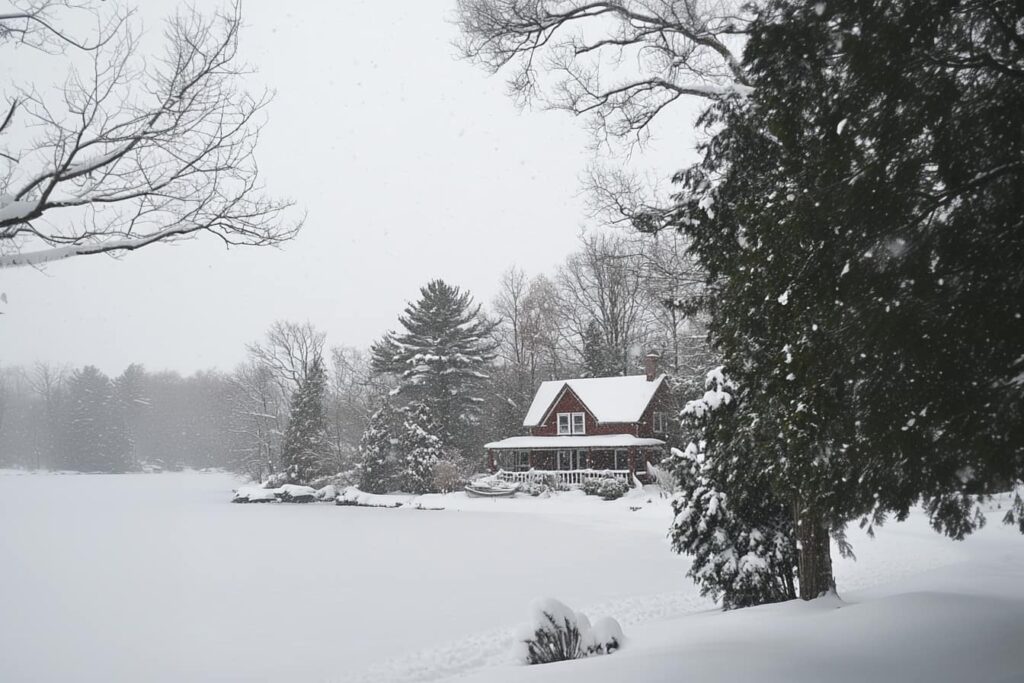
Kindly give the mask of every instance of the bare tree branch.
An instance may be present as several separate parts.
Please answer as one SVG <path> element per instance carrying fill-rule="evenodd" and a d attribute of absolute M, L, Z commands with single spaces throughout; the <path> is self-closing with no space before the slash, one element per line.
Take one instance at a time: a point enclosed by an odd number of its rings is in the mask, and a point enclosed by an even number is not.
<path fill-rule="evenodd" d="M 126 251 L 203 232 L 216 234 L 226 245 L 276 245 L 294 236 L 303 222 L 283 220 L 293 203 L 264 197 L 253 155 L 271 93 L 251 94 L 238 87 L 247 70 L 238 60 L 239 5 L 207 18 L 191 8 L 168 20 L 164 33 L 166 50 L 155 63 L 145 63 L 126 13 L 104 21 L 101 12 L 90 3 L 36 1 L 27 5 L 31 18 L 0 14 L 0 50 L 15 36 L 26 36 L 36 27 L 85 51 L 86 60 L 68 60 L 68 74 L 59 101 L 23 87 L 17 89 L 0 129 L 7 139 L 20 132 L 21 148 L 0 153 L 0 267 L 41 264 L 79 255 Z M 48 12 L 57 7 L 83 9 L 95 13 L 99 28 L 95 40 L 86 45 L 53 30 Z"/>
<path fill-rule="evenodd" d="M 585 0 L 459 0 L 456 22 L 463 34 L 458 46 L 463 56 L 496 72 L 507 69 L 510 92 L 520 105 L 535 104 L 590 117 L 596 135 L 617 139 L 632 137 L 642 144 L 653 119 L 668 106 L 683 96 L 711 99 L 748 94 L 752 89 L 734 49 L 740 45 L 734 36 L 744 33 L 751 17 L 728 0 L 624 0 L 617 2 L 589 2 Z M 541 84 L 542 73 L 554 80 L 545 87 Z"/>

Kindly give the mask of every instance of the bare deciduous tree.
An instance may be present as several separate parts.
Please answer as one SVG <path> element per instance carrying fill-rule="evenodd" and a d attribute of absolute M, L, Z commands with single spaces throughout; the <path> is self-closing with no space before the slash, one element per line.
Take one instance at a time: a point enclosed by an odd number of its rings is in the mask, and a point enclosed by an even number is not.
<path fill-rule="evenodd" d="M 634 369 L 635 362 L 643 352 L 650 339 L 650 322 L 646 296 L 646 277 L 643 260 L 635 245 L 622 237 L 599 234 L 583 238 L 583 250 L 569 257 L 559 271 L 558 279 L 561 304 L 560 308 L 574 337 L 580 345 L 580 355 L 588 327 L 594 322 L 599 327 L 605 347 L 614 355 L 614 361 L 619 373 L 630 374 Z"/>
<path fill-rule="evenodd" d="M 359 444 L 371 415 L 378 408 L 379 398 L 389 390 L 381 375 L 373 371 L 368 353 L 352 347 L 335 347 L 331 351 L 331 370 L 329 388 L 328 409 L 331 435 L 338 458 L 335 471 L 343 471 L 352 468 L 357 456 Z"/>
<path fill-rule="evenodd" d="M 258 482 L 277 469 L 277 460 L 287 418 L 287 402 L 283 397 L 270 369 L 255 360 L 251 360 L 235 370 L 230 379 L 233 390 L 231 400 L 232 412 L 230 429 L 234 467 Z"/>
<path fill-rule="evenodd" d="M 89 1 L 27 0 L 0 14 L 0 59 L 25 46 L 38 49 L 48 68 L 69 74 L 56 95 L 27 78 L 0 89 L 0 267 L 43 264 L 73 256 L 134 250 L 156 242 L 185 238 L 203 232 L 215 234 L 227 245 L 275 245 L 294 236 L 302 222 L 284 220 L 291 202 L 269 198 L 263 193 L 253 155 L 270 93 L 251 94 L 240 87 L 247 67 L 239 61 L 238 41 L 241 18 L 238 4 L 210 17 L 190 8 L 167 21 L 164 32 L 165 52 L 155 57 L 142 54 L 131 13 Z M 85 39 L 62 30 L 60 20 L 81 19 L 84 12 L 97 28 Z"/>
<path fill-rule="evenodd" d="M 661 355 L 663 367 L 674 375 L 676 380 L 685 384 L 701 386 L 707 371 L 717 364 L 707 342 L 705 315 L 698 310 L 700 299 L 705 290 L 705 278 L 696 258 L 689 253 L 687 240 L 678 232 L 669 231 L 654 235 L 639 235 L 635 238 L 643 261 L 646 295 L 657 349 Z"/>
<path fill-rule="evenodd" d="M 572 364 L 568 357 L 571 353 L 565 322 L 559 312 L 559 297 L 557 288 L 548 278 L 541 276 L 529 279 L 521 269 L 513 268 L 503 273 L 493 308 L 498 320 L 495 335 L 498 346 L 498 358 L 501 365 L 514 369 L 517 377 L 517 394 L 531 395 L 539 381 L 555 378 L 572 368 Z"/>
<path fill-rule="evenodd" d="M 460 49 L 465 57 L 494 71 L 509 70 L 509 91 L 520 104 L 534 103 L 587 116 L 598 139 L 633 137 L 642 143 L 653 119 L 674 102 L 688 96 L 710 99 L 746 93 L 751 89 L 735 50 L 751 19 L 740 3 L 727 0 L 624 0 L 613 2 L 582 0 L 459 0 L 456 21 L 461 31 Z"/>
<path fill-rule="evenodd" d="M 253 360 L 268 369 L 280 388 L 285 401 L 289 400 L 291 393 L 301 385 L 314 361 L 322 361 L 326 335 L 309 322 L 299 323 L 284 321 L 275 321 L 267 332 L 265 342 L 248 345 L 248 350 Z"/>

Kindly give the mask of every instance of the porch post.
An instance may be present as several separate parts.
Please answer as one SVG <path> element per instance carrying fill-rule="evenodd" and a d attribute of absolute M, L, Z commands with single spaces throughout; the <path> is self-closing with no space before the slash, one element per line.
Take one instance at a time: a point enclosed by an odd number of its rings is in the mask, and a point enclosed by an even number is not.
<path fill-rule="evenodd" d="M 636 469 L 636 448 L 632 446 L 628 448 L 628 464 L 631 474 L 635 475 Z"/>

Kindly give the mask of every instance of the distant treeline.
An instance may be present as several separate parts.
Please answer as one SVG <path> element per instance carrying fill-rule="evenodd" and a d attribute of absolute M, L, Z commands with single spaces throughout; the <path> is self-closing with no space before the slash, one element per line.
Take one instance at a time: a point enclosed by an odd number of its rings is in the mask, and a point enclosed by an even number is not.
<path fill-rule="evenodd" d="M 140 365 L 131 365 L 117 378 L 110 378 L 91 365 L 77 369 L 41 364 L 28 368 L 10 367 L 3 369 L 0 387 L 0 466 L 95 472 L 123 472 L 147 468 L 176 469 L 184 467 L 231 467 L 233 444 L 232 396 L 236 390 L 228 377 L 216 372 L 198 373 L 187 378 L 171 372 L 148 373 Z"/>
<path fill-rule="evenodd" d="M 91 366 L 76 368 L 44 364 L 0 367 L 0 466 L 110 472 L 187 467 L 225 467 L 261 480 L 281 470 L 285 436 L 294 417 L 294 400 L 315 365 L 324 372 L 323 399 L 314 412 L 324 434 L 315 436 L 317 472 L 350 473 L 364 458 L 359 449 L 372 415 L 422 367 L 388 352 L 395 333 L 386 331 L 371 350 L 328 346 L 325 334 L 312 323 L 275 322 L 262 339 L 247 346 L 247 359 L 230 372 L 208 371 L 185 377 L 173 372 L 153 372 L 134 364 L 114 378 Z M 680 241 L 598 235 L 583 238 L 579 249 L 550 275 L 529 276 L 515 268 L 501 274 L 497 293 L 489 307 L 478 307 L 466 291 L 460 305 L 466 315 L 480 318 L 479 361 L 470 369 L 482 379 L 474 389 L 472 414 L 447 415 L 443 401 L 434 407 L 439 430 L 461 433 L 457 446 L 466 469 L 479 465 L 482 443 L 520 433 L 524 413 L 539 383 L 550 379 L 639 373 L 639 356 L 655 350 L 681 398 L 702 391 L 703 374 L 716 362 L 708 350 L 701 321 L 684 313 L 687 301 L 701 293 L 701 280 Z M 443 339 L 463 328 L 444 331 L 445 314 L 425 311 L 421 326 L 435 330 L 420 351 L 430 358 L 446 355 Z M 400 328 L 417 304 L 413 301 L 398 318 Z"/>

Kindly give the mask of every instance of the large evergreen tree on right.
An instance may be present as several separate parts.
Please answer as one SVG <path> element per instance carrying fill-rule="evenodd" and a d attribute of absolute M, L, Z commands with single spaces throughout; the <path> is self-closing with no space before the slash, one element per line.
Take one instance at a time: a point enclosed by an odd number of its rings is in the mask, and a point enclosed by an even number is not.
<path fill-rule="evenodd" d="M 673 224 L 687 233 L 708 275 L 710 328 L 733 391 L 728 402 L 705 414 L 703 458 L 733 469 L 725 484 L 739 500 L 753 481 L 769 499 L 793 511 L 800 596 L 808 600 L 834 587 L 829 545 L 851 521 L 873 526 L 922 502 L 936 530 L 960 539 L 984 523 L 978 497 L 1020 481 L 1024 473 L 1024 132 L 1024 19 L 1020 4 L 998 0 L 942 2 L 773 2 L 752 27 L 744 57 L 755 92 L 714 105 L 702 118 L 712 133 L 701 163 L 678 176 L 681 190 Z M 1024 507 L 1019 496 L 1003 520 L 1024 527 Z"/>

